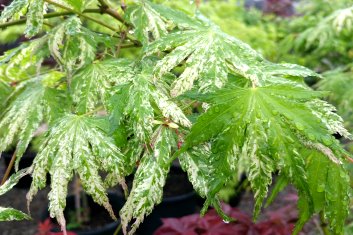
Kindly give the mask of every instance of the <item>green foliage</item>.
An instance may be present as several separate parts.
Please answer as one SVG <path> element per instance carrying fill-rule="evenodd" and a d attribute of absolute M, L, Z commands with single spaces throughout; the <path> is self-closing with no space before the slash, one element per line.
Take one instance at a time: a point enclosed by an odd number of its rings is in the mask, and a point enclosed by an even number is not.
<path fill-rule="evenodd" d="M 27 148 L 33 136 L 33 134 L 37 129 L 43 120 L 49 121 L 49 122 L 56 118 L 62 111 L 62 107 L 59 106 L 59 101 L 62 97 L 63 93 L 58 90 L 46 86 L 45 83 L 49 80 L 57 80 L 61 74 L 53 71 L 54 72 L 24 82 L 14 90 L 11 96 L 6 109 L 4 111 L 1 117 L 0 126 L 1 131 L 0 134 L 0 140 L 2 144 L 0 147 L 0 153 L 6 150 L 13 143 L 15 139 L 19 139 L 16 146 L 16 169 L 18 169 L 18 165 L 21 157 Z"/>
<path fill-rule="evenodd" d="M 98 51 L 98 46 L 100 43 L 104 43 L 108 44 L 110 38 L 94 32 L 82 26 L 81 20 L 78 17 L 74 16 L 69 18 L 60 24 L 50 32 L 48 39 L 48 46 L 51 54 L 62 67 L 70 74 L 75 70 L 79 69 L 93 61 Z"/>
<path fill-rule="evenodd" d="M 352 114 L 353 110 L 352 111 L 353 103 L 352 95 L 353 87 L 353 73 L 349 70 L 336 69 L 328 72 L 324 73 L 325 78 L 317 83 L 316 86 L 319 90 L 330 91 L 327 97 L 329 101 L 335 105 L 338 109 L 338 113 L 344 117 L 347 126 L 351 127 L 353 124 Z"/>
<path fill-rule="evenodd" d="M 32 77 L 35 73 L 43 61 L 44 58 L 48 56 L 48 52 L 45 47 L 46 39 L 45 37 L 43 38 L 39 38 L 26 43 L 21 44 L 20 46 L 5 52 L 4 55 L 0 56 L 0 79 L 4 81 L 19 81 L 26 80 Z"/>
<path fill-rule="evenodd" d="M 172 131 L 166 127 L 160 126 L 155 132 L 153 137 L 154 141 L 150 151 L 144 153 L 139 166 L 135 174 L 132 189 L 123 208 L 120 211 L 121 220 L 125 235 L 126 234 L 134 234 L 140 223 L 142 223 L 145 216 L 151 213 L 155 204 L 158 204 L 162 201 L 163 189 L 170 166 L 169 159 L 170 161 L 172 147 L 176 145 L 174 136 Z M 135 219 L 129 232 L 126 231 L 128 224 L 133 219 Z"/>
<path fill-rule="evenodd" d="M 308 180 L 311 194 L 313 198 L 314 208 L 316 212 L 323 210 L 325 218 L 330 218 L 329 222 L 333 232 L 339 234 L 340 234 L 345 223 L 345 220 L 348 214 L 348 209 L 350 200 L 348 192 L 350 187 L 349 178 L 345 169 L 341 166 L 333 163 L 321 153 L 314 151 L 308 155 L 307 164 Z"/>
<path fill-rule="evenodd" d="M 0 221 L 6 221 L 21 220 L 30 219 L 30 217 L 26 214 L 22 212 L 12 208 L 8 208 L 0 207 Z"/>
<path fill-rule="evenodd" d="M 96 61 L 80 70 L 73 76 L 71 85 L 72 89 L 72 94 L 73 102 L 77 104 L 77 109 L 79 113 L 85 113 L 94 110 L 98 106 L 103 104 L 106 108 L 106 101 L 109 96 L 107 93 L 109 93 L 110 89 L 118 84 L 120 84 L 128 78 L 124 77 L 125 73 L 128 73 L 130 69 L 129 65 L 131 61 L 120 59 L 122 60 L 117 60 L 109 59 L 111 60 Z"/>
<path fill-rule="evenodd" d="M 239 173 L 245 172 L 255 196 L 254 219 L 259 215 L 274 173 L 279 172 L 281 178 L 267 202 L 271 202 L 280 190 L 290 183 L 298 189 L 300 218 L 294 233 L 298 233 L 312 214 L 322 212 L 333 234 L 342 234 L 349 201 L 349 177 L 342 164 L 349 155 L 331 135 L 336 134 L 350 138 L 348 131 L 343 127 L 342 118 L 335 113 L 335 108 L 320 99 L 327 93 L 313 91 L 304 82 L 304 78 L 322 76 L 306 68 L 295 64 L 270 62 L 247 44 L 236 38 L 240 31 L 253 34 L 246 39 L 261 37 L 254 32 L 259 28 L 263 33 L 272 30 L 264 28 L 258 14 L 252 21 L 245 16 L 245 10 L 236 5 L 229 9 L 242 9 L 225 25 L 219 26 L 200 13 L 211 7 L 209 17 L 220 23 L 223 18 L 214 16 L 227 11 L 226 4 L 207 3 L 194 13 L 181 3 L 169 3 L 173 8 L 143 0 L 129 3 L 126 11 L 117 10 L 106 1 L 40 1 L 14 1 L 2 13 L 1 22 L 13 21 L 26 15 L 26 36 L 39 36 L 5 53 L 0 58 L 0 91 L 1 107 L 5 107 L 0 120 L 0 152 L 16 144 L 17 165 L 40 124 L 44 122 L 50 126 L 43 138 L 33 165 L 28 169 L 20 170 L 0 188 L 0 194 L 9 190 L 23 174 L 31 174 L 33 179 L 27 198 L 29 204 L 40 188 L 45 188 L 47 172 L 51 178 L 49 215 L 56 218 L 65 233 L 64 211 L 68 184 L 75 175 L 79 178 L 85 191 L 115 219 L 107 194 L 107 189 L 119 183 L 125 191 L 127 200 L 120 213 L 124 234 L 133 234 L 144 219 L 162 199 L 164 185 L 172 162 L 177 158 L 196 190 L 205 200 L 201 214 L 205 214 L 209 206 L 213 206 L 225 221 L 233 220 L 222 211 L 219 196 L 220 190 Z M 332 25 L 336 34 L 343 38 L 351 32 L 351 12 L 348 8 L 327 18 L 322 24 Z M 320 33 L 305 33 L 297 39 L 312 48 L 315 39 L 326 40 L 323 36 L 332 34 Z M 49 20 L 47 33 L 40 35 L 46 9 L 53 10 L 62 18 Z M 5 220 L 27 218 L 23 213 L 2 207 L 0 214 Z M 323 80 L 319 85 L 323 90 L 334 85 L 339 88 L 350 81 L 348 77 L 341 80 Z M 196 120 L 193 124 L 187 117 L 199 102 L 203 103 Z M 134 173 L 133 189 L 128 193 L 124 177 Z M 348 94 L 331 95 L 340 108 L 342 99 L 349 103 Z M 267 39 L 255 41 L 256 48 L 265 46 Z M 275 56 L 278 52 L 265 48 L 266 55 Z M 140 54 L 128 48 L 141 46 Z M 228 26 L 238 21 L 237 31 Z M 125 58 L 128 53 L 135 56 L 133 60 Z M 105 177 L 100 176 L 102 171 L 106 173 Z M 86 7 L 99 7 L 93 10 Z M 327 9 L 323 17 L 329 14 Z"/>
<path fill-rule="evenodd" d="M 332 110 L 326 108 L 328 104 L 322 102 L 318 106 L 313 100 L 323 95 L 303 88 L 288 87 L 282 85 L 251 88 L 231 87 L 221 89 L 215 93 L 195 97 L 212 105 L 207 112 L 200 116 L 197 121 L 192 127 L 189 135 L 187 136 L 181 152 L 186 151 L 191 148 L 205 142 L 211 141 L 211 151 L 215 159 L 223 159 L 228 169 L 222 170 L 222 174 L 218 174 L 217 181 L 222 181 L 221 185 L 232 177 L 231 166 L 229 162 L 236 163 L 239 158 L 247 162 L 246 173 L 255 193 L 256 201 L 254 214 L 255 218 L 260 210 L 262 202 L 267 194 L 267 189 L 272 179 L 272 172 L 279 170 L 298 188 L 300 196 L 311 203 L 311 195 L 308 191 L 308 177 L 305 171 L 305 160 L 302 156 L 305 148 L 318 150 L 334 163 L 339 165 L 345 152 L 331 135 L 337 133 L 349 137 L 339 119 L 333 123 Z M 324 119 L 320 114 L 331 116 L 330 122 Z M 209 194 L 211 201 L 214 195 Z M 226 159 L 230 157 L 235 158 L 232 160 Z M 336 194 L 333 189 L 331 194 Z M 312 213 L 312 209 L 307 209 Z M 341 210 L 336 210 L 337 214 Z"/>
<path fill-rule="evenodd" d="M 0 221 L 7 221 L 18 220 L 31 219 L 31 217 L 26 214 L 22 212 L 12 208 L 8 208 L 0 207 Z M 17 184 L 18 182 L 22 177 L 31 173 L 31 168 L 25 168 L 12 175 L 5 183 L 0 186 L 0 196 L 4 194 L 13 188 L 13 186 Z"/>
<path fill-rule="evenodd" d="M 114 179 L 124 185 L 125 165 L 126 160 L 124 156 L 114 144 L 113 139 L 106 135 L 104 127 L 106 120 L 98 119 L 85 116 L 79 116 L 70 114 L 58 119 L 55 125 L 51 127 L 47 137 L 40 147 L 38 155 L 34 161 L 32 174 L 33 180 L 27 198 L 30 202 L 35 194 L 46 185 L 46 175 L 48 171 L 51 176 L 51 190 L 48 196 L 50 202 L 49 209 L 51 217 L 56 217 L 63 229 L 65 229 L 65 220 L 63 212 L 66 204 L 67 186 L 74 173 L 77 173 L 84 189 L 93 199 L 97 203 L 104 206 L 109 212 L 111 217 L 115 219 L 115 216 L 110 205 L 104 185 L 104 181 L 99 174 L 100 169 L 111 175 L 114 175 Z"/>
<path fill-rule="evenodd" d="M 5 22 L 11 20 L 18 19 L 25 14 L 27 17 L 25 35 L 30 38 L 39 33 L 42 28 L 43 22 L 43 15 L 45 11 L 44 0 L 15 0 L 8 6 L 4 10 L 0 18 L 0 22 Z"/>

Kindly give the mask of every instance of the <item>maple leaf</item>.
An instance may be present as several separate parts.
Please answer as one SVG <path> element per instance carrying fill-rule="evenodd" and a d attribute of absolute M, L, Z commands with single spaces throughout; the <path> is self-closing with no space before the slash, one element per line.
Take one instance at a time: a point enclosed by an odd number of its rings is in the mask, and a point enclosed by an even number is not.
<path fill-rule="evenodd" d="M 331 134 L 343 132 L 350 137 L 340 121 L 333 122 L 332 110 L 325 108 L 325 102 L 316 99 L 324 94 L 299 87 L 290 87 L 282 85 L 251 88 L 243 88 L 231 85 L 212 94 L 191 96 L 202 101 L 209 103 L 211 107 L 197 119 L 186 139 L 179 153 L 181 153 L 206 142 L 211 142 L 211 153 L 218 159 L 222 159 L 224 172 L 218 176 L 218 184 L 224 184 L 232 174 L 232 168 L 236 167 L 237 161 L 246 162 L 245 170 L 255 194 L 256 202 L 254 212 L 254 217 L 258 215 L 263 201 L 267 194 L 268 188 L 272 181 L 272 173 L 277 169 L 289 179 L 299 190 L 299 203 L 302 207 L 301 216 L 297 228 L 297 232 L 313 211 L 310 205 L 312 201 L 312 193 L 309 189 L 311 184 L 306 167 L 304 150 L 318 151 L 322 154 L 333 164 L 339 166 L 346 153 Z M 332 193 L 336 196 L 345 191 L 345 189 Z M 216 193 L 206 195 L 212 201 Z M 191 180 L 197 188 L 197 184 L 201 184 L 200 181 Z M 341 209 L 336 209 L 336 213 L 343 215 Z M 328 118 L 322 118 L 319 113 L 324 113 Z M 204 164 L 210 164 L 206 160 Z M 216 183 L 213 187 L 218 188 Z M 308 214 L 303 212 L 308 210 Z M 212 167 L 212 164 L 206 166 Z"/>
<path fill-rule="evenodd" d="M 171 96 L 177 96 L 191 89 L 195 84 L 201 92 L 211 91 L 221 87 L 228 81 L 228 74 L 230 73 L 242 76 L 248 79 L 254 86 L 263 85 L 284 83 L 298 86 L 300 81 L 295 81 L 286 77 L 291 76 L 297 77 L 310 76 L 320 76 L 310 70 L 298 65 L 286 64 L 273 64 L 265 59 L 248 45 L 233 37 L 222 32 L 219 27 L 208 21 L 207 23 L 194 25 L 191 29 L 168 34 L 168 35 L 146 46 L 144 51 L 145 55 L 150 55 L 164 50 L 169 52 L 158 62 L 154 72 L 157 78 L 177 67 L 185 61 L 185 68 L 177 79 L 172 83 Z"/>
<path fill-rule="evenodd" d="M 62 75 L 61 73 L 54 71 L 53 72 L 25 81 L 14 90 L 10 96 L 8 103 L 1 117 L 0 124 L 0 140 L 2 144 L 0 147 L 0 153 L 6 150 L 11 144 L 16 143 L 16 169 L 18 169 L 18 165 L 21 158 L 33 137 L 33 134 L 37 129 L 43 120 L 51 122 L 62 113 L 65 106 L 63 102 L 59 105 L 61 97 L 63 99 L 63 92 L 46 85 L 52 81 L 57 81 Z"/>
<path fill-rule="evenodd" d="M 28 203 L 30 203 L 37 191 L 46 186 L 46 176 L 49 171 L 51 178 L 51 190 L 49 194 L 49 209 L 51 217 L 56 217 L 63 230 L 65 230 L 65 220 L 63 212 L 66 204 L 67 187 L 70 180 L 72 179 L 74 172 L 78 174 L 85 192 L 92 196 L 93 200 L 97 203 L 104 206 L 110 214 L 113 219 L 116 219 L 108 198 L 106 190 L 103 180 L 99 174 L 100 169 L 115 176 L 121 184 L 125 184 L 123 178 L 126 174 L 124 165 L 126 161 L 125 157 L 114 144 L 112 139 L 106 134 L 104 128 L 104 119 L 91 118 L 91 117 L 68 114 L 57 120 L 56 124 L 51 127 L 47 136 L 39 149 L 38 154 L 35 159 L 33 165 L 32 182 L 31 187 L 27 195 Z"/>

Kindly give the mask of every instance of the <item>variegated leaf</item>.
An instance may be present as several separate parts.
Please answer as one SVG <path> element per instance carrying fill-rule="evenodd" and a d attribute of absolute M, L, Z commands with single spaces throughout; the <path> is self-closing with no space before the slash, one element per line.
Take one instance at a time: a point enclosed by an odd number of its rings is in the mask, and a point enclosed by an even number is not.
<path fill-rule="evenodd" d="M 58 90 L 48 87 L 44 84 L 46 80 L 56 79 L 61 76 L 53 70 L 53 72 L 25 82 L 16 88 L 12 95 L 9 103 L 1 117 L 0 124 L 0 141 L 2 144 L 0 147 L 0 153 L 6 150 L 12 144 L 17 143 L 16 148 L 16 169 L 18 169 L 19 162 L 23 154 L 27 148 L 35 132 L 43 120 L 51 121 L 56 118 L 54 117 L 59 115 L 64 106 L 62 100 L 59 108 L 59 104 L 62 93 Z"/>
<path fill-rule="evenodd" d="M 24 213 L 18 210 L 12 208 L 8 208 L 0 207 L 0 221 L 6 221 L 21 220 L 25 220 L 31 219 L 31 217 Z"/>
<path fill-rule="evenodd" d="M 163 189 L 169 171 L 171 152 L 172 147 L 176 145 L 174 136 L 171 130 L 161 126 L 154 134 L 154 142 L 152 147 L 153 151 L 152 153 L 145 152 L 135 175 L 133 183 L 133 187 L 127 200 L 120 212 L 121 221 L 124 233 L 132 235 L 143 221 L 145 216 L 151 213 L 154 206 L 158 204 L 162 201 Z M 127 233 L 128 222 L 135 219 L 130 231 Z"/>
<path fill-rule="evenodd" d="M 45 186 L 46 176 L 47 171 L 51 176 L 51 190 L 49 194 L 49 209 L 51 217 L 56 217 L 63 230 L 65 230 L 65 220 L 63 212 L 66 205 L 67 185 L 76 171 L 80 178 L 86 192 L 92 196 L 93 200 L 106 208 L 115 220 L 115 217 L 108 199 L 107 194 L 102 180 L 98 173 L 101 169 L 110 174 L 114 174 L 120 179 L 119 182 L 123 183 L 126 172 L 125 167 L 126 158 L 114 144 L 112 139 L 107 135 L 101 127 L 102 120 L 85 116 L 67 115 L 58 121 L 49 131 L 48 135 L 40 148 L 33 165 L 32 184 L 29 192 L 26 197 L 30 202 L 37 191 Z"/>
<path fill-rule="evenodd" d="M 211 23 L 209 26 L 201 26 L 188 30 L 172 33 L 148 45 L 145 50 L 145 54 L 149 55 L 163 51 L 169 52 L 158 62 L 155 71 L 155 75 L 158 79 L 164 74 L 185 62 L 185 69 L 174 83 L 171 92 L 172 96 L 177 96 L 191 89 L 195 84 L 201 92 L 210 91 L 223 86 L 228 81 L 228 73 L 237 74 L 247 79 L 255 86 L 270 84 L 277 84 L 281 83 L 305 86 L 302 80 L 294 81 L 286 78 L 286 76 L 295 76 L 299 77 L 306 76 L 320 76 L 315 73 L 301 66 L 285 64 L 274 64 L 266 60 L 258 53 L 246 44 L 235 38 L 225 34 L 216 26 Z"/>
<path fill-rule="evenodd" d="M 129 72 L 132 68 L 130 67 L 131 61 L 123 59 L 109 59 L 111 60 L 98 61 L 86 66 L 73 76 L 72 81 L 72 95 L 73 101 L 78 105 L 77 109 L 79 113 L 85 113 L 93 110 L 99 105 L 106 107 L 106 100 L 109 99 L 109 92 L 112 87 L 121 84 L 125 82 L 129 79 Z"/>

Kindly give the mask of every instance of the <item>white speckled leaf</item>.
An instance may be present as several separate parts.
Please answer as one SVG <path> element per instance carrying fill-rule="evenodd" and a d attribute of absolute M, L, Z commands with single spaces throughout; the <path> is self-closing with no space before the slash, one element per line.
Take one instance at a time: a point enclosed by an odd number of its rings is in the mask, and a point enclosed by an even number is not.
<path fill-rule="evenodd" d="M 37 71 L 41 66 L 43 59 L 49 55 L 49 52 L 46 45 L 47 41 L 47 37 L 44 37 L 32 40 L 29 42 L 24 42 L 19 46 L 13 49 L 6 51 L 0 58 L 0 80 L 9 81 L 21 81 L 29 79 L 33 76 L 32 72 Z"/>
<path fill-rule="evenodd" d="M 37 191 L 45 186 L 46 177 L 46 173 L 49 172 L 51 179 L 51 190 L 49 194 L 49 209 L 51 217 L 56 217 L 63 230 L 65 229 L 65 220 L 63 212 L 66 205 L 67 187 L 69 182 L 72 178 L 74 172 L 78 173 L 83 185 L 84 190 L 91 195 L 94 201 L 102 205 L 110 212 L 111 216 L 115 219 L 113 212 L 108 200 L 106 191 L 102 180 L 98 173 L 101 170 L 120 178 L 120 182 L 124 182 L 126 157 L 121 154 L 111 138 L 101 129 L 101 119 L 84 116 L 70 115 L 66 115 L 57 122 L 49 131 L 48 135 L 42 144 L 33 165 L 32 184 L 29 192 L 27 196 L 29 203 Z"/>
<path fill-rule="evenodd" d="M 248 45 L 235 38 L 225 34 L 216 26 L 211 24 L 210 26 L 206 26 L 202 25 L 189 30 L 181 31 L 169 34 L 152 43 L 145 48 L 145 55 L 149 55 L 165 51 L 169 52 L 158 62 L 154 72 L 156 77 L 159 78 L 164 74 L 185 62 L 185 68 L 181 74 L 174 83 L 171 92 L 171 96 L 177 96 L 192 88 L 195 84 L 201 92 L 210 91 L 223 86 L 228 81 L 228 73 L 238 74 L 250 81 L 254 86 L 283 83 L 304 86 L 301 79 L 297 82 L 287 79 L 286 76 L 294 76 L 298 77 L 309 76 L 320 76 L 308 69 L 297 65 L 285 64 L 274 64 L 266 60 Z"/>
<path fill-rule="evenodd" d="M 0 207 L 0 221 L 6 221 L 21 220 L 25 220 L 31 219 L 31 217 L 24 213 L 18 210 L 12 208 L 8 208 Z"/>
<path fill-rule="evenodd" d="M 231 84 L 227 87 L 223 88 L 214 93 L 192 97 L 210 104 L 210 108 L 198 118 L 188 134 L 180 152 L 189 151 L 211 141 L 211 150 L 213 154 L 221 152 L 221 156 L 230 158 L 235 152 L 222 152 L 234 146 L 237 153 L 235 156 L 239 156 L 254 192 L 256 201 L 254 213 L 255 219 L 258 214 L 272 180 L 272 173 L 277 169 L 298 189 L 299 197 L 300 219 L 297 224 L 297 233 L 310 216 L 314 212 L 312 194 L 308 188 L 318 186 L 308 179 L 308 172 L 305 165 L 306 151 L 318 151 L 332 164 L 339 166 L 347 153 L 331 135 L 335 133 L 349 134 L 342 126 L 342 121 L 334 112 L 331 105 L 317 99 L 324 94 L 300 87 L 293 87 L 285 85 L 269 86 L 250 88 L 241 88 Z M 232 167 L 237 162 L 232 160 L 222 165 L 230 165 L 222 169 L 222 173 L 230 169 L 231 175 L 236 173 Z M 338 210 L 330 213 L 331 219 L 336 212 L 340 218 L 347 216 Z M 341 195 L 347 193 L 347 189 L 340 188 L 337 193 Z M 338 223 L 333 224 L 337 231 L 342 228 Z M 343 178 L 346 178 L 346 173 L 341 173 Z M 213 169 L 213 164 L 209 164 L 209 168 Z M 193 175 L 190 179 L 196 179 Z"/>
<path fill-rule="evenodd" d="M 43 16 L 46 12 L 44 0 L 30 0 L 27 16 L 25 35 L 30 38 L 34 36 L 39 33 L 42 28 L 43 22 Z"/>
<path fill-rule="evenodd" d="M 137 69 L 133 71 L 127 71 L 125 77 L 129 77 L 129 81 L 122 85 L 115 87 L 115 93 L 110 100 L 110 105 L 111 119 L 114 123 L 113 126 L 118 125 L 124 117 L 128 117 L 128 125 L 131 130 L 137 137 L 141 141 L 146 142 L 152 134 L 153 125 L 153 120 L 157 118 L 161 120 L 168 119 L 171 121 L 178 123 L 185 127 L 190 127 L 191 124 L 183 112 L 173 100 L 171 100 L 166 91 L 166 84 L 162 81 L 155 83 L 154 84 L 150 66 L 142 69 Z M 155 113 L 161 114 L 158 117 Z"/>
<path fill-rule="evenodd" d="M 50 31 L 49 35 L 48 44 L 51 54 L 60 65 L 72 76 L 73 71 L 81 68 L 86 65 L 90 63 L 95 59 L 98 48 L 99 43 L 109 44 L 109 40 L 111 42 L 115 41 L 111 37 L 96 33 L 83 26 L 80 19 L 76 16 L 72 16 L 64 21 L 60 24 Z"/>
<path fill-rule="evenodd" d="M 5 182 L 5 183 L 0 186 L 0 195 L 2 195 L 9 191 L 10 190 L 17 184 L 20 179 L 26 175 L 30 174 L 31 173 L 31 169 L 29 168 L 24 168 L 26 169 L 22 169 L 15 173 L 10 176 Z"/>
<path fill-rule="evenodd" d="M 143 222 L 144 217 L 151 213 L 153 207 L 162 201 L 163 189 L 170 166 L 169 160 L 171 155 L 171 148 L 176 145 L 172 131 L 164 127 L 161 127 L 154 133 L 155 137 L 155 141 L 152 148 L 154 150 L 150 153 L 145 153 L 136 172 L 133 183 L 133 187 L 127 200 L 120 212 L 121 221 L 123 228 L 124 234 L 134 234 L 139 225 Z M 130 231 L 127 233 L 128 222 L 135 219 Z"/>
<path fill-rule="evenodd" d="M 109 99 L 109 90 L 114 86 L 121 84 L 125 82 L 129 79 L 129 71 L 133 69 L 130 67 L 131 61 L 124 59 L 109 59 L 111 60 L 97 61 L 90 65 L 88 65 L 75 74 L 72 79 L 72 95 L 73 101 L 78 105 L 77 109 L 79 113 L 85 113 L 93 110 L 99 105 L 106 107 L 106 99 Z"/>
<path fill-rule="evenodd" d="M 62 94 L 60 91 L 45 86 L 43 81 L 49 79 L 55 79 L 59 76 L 54 70 L 53 72 L 25 82 L 18 86 L 16 88 L 12 95 L 11 100 L 7 106 L 0 120 L 0 129 L 2 130 L 0 134 L 0 142 L 2 143 L 0 147 L 0 153 L 4 151 L 12 144 L 17 143 L 16 150 L 16 169 L 18 169 L 18 165 L 21 157 L 27 148 L 33 136 L 33 134 L 37 129 L 43 120 L 51 121 L 56 115 L 60 115 L 61 109 L 65 107 L 62 99 L 60 107 L 57 105 Z"/>

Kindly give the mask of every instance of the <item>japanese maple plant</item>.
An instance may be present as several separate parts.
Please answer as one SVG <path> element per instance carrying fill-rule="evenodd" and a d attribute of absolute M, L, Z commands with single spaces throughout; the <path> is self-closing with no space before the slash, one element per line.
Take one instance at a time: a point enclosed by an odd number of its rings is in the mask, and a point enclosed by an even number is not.
<path fill-rule="evenodd" d="M 15 145 L 14 159 L 16 172 L 0 188 L 0 195 L 6 193 L 25 175 L 32 175 L 32 183 L 27 195 L 28 205 L 39 190 L 46 186 L 46 174 L 50 175 L 49 209 L 51 217 L 55 217 L 66 234 L 64 212 L 68 185 L 74 176 L 79 178 L 86 193 L 109 211 L 112 218 L 117 219 L 107 198 L 107 189 L 118 184 L 126 191 L 127 199 L 119 214 L 124 234 L 133 234 L 145 218 L 162 199 L 164 185 L 172 162 L 177 159 L 186 172 L 197 193 L 206 199 L 201 214 L 205 214 L 211 205 L 225 222 L 235 219 L 224 213 L 217 195 L 219 191 L 241 168 L 245 171 L 255 196 L 254 219 L 258 216 L 271 184 L 273 172 L 279 172 L 279 178 L 271 199 L 289 183 L 297 188 L 299 196 L 298 204 L 299 216 L 292 234 L 298 234 L 305 223 L 314 213 L 320 213 L 328 223 L 333 234 L 341 234 L 348 213 L 349 195 L 349 177 L 342 164 L 351 158 L 335 139 L 332 134 L 350 137 L 334 107 L 320 99 L 326 93 L 311 90 L 303 81 L 304 77 L 321 75 L 299 65 L 271 63 L 245 43 L 225 33 L 197 10 L 193 15 L 145 0 L 116 3 L 100 0 L 15 0 L 1 13 L 1 28 L 25 24 L 24 34 L 29 40 L 6 52 L 0 58 L 1 117 L 0 122 L 0 153 Z M 43 122 L 49 126 L 31 168 L 19 169 L 18 165 L 35 132 Z M 0 216 L 1 221 L 27 219 L 29 215 L 12 208 L 1 207 Z M 128 191 L 123 177 L 134 174 L 132 190 Z M 200 107 L 200 113 L 191 113 L 196 104 Z M 103 178 L 99 172 L 106 172 Z"/>

